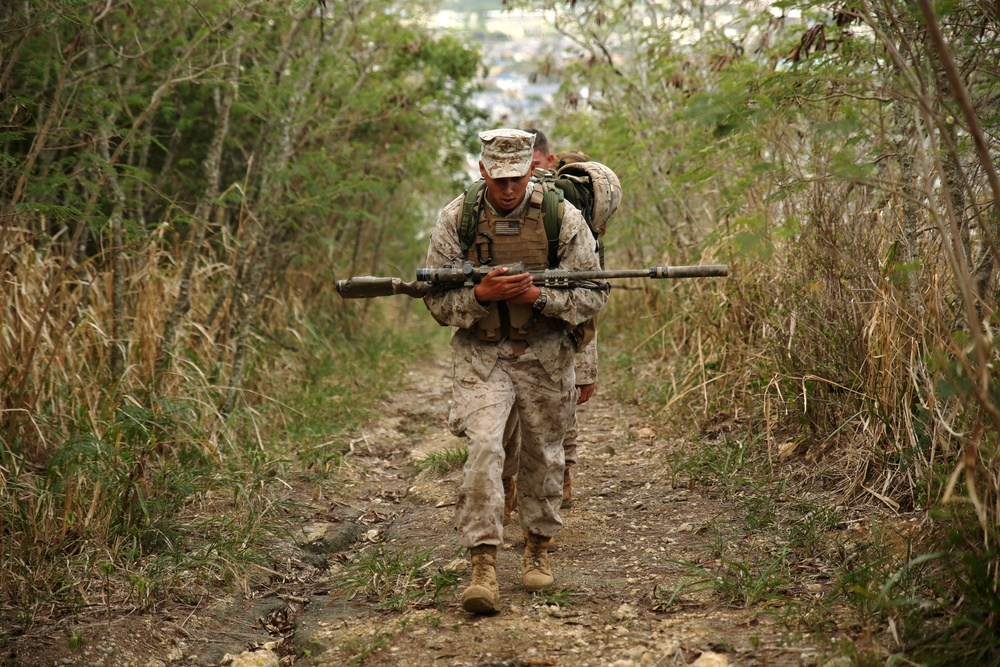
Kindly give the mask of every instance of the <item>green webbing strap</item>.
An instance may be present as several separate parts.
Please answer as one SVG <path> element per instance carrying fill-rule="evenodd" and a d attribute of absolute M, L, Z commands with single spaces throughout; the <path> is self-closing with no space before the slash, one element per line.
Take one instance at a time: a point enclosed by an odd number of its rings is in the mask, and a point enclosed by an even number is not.
<path fill-rule="evenodd" d="M 466 192 L 462 212 L 458 234 L 463 257 L 467 256 L 468 251 L 475 239 L 482 196 L 485 190 L 485 180 L 479 180 L 472 184 Z"/>
<path fill-rule="evenodd" d="M 543 189 L 542 215 L 548 241 L 548 256 L 549 266 L 555 268 L 558 263 L 558 246 L 561 223 L 560 205 L 564 199 L 563 192 L 549 181 L 539 184 Z M 479 180 L 472 184 L 465 193 L 458 233 L 463 258 L 467 253 L 476 238 L 476 229 L 485 189 L 485 180 Z"/>
<path fill-rule="evenodd" d="M 548 243 L 548 259 L 549 267 L 558 267 L 558 253 L 559 237 L 562 219 L 560 205 L 564 199 L 564 193 L 551 182 L 543 182 L 543 217 Z"/>

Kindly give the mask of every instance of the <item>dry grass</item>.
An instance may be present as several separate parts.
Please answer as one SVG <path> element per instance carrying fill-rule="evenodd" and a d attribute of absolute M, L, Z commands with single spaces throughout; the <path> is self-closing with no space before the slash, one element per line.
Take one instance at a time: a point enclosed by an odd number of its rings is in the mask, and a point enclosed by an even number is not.
<path fill-rule="evenodd" d="M 129 257 L 127 342 L 123 376 L 114 379 L 110 373 L 111 327 L 111 276 L 95 259 L 73 266 L 65 254 L 67 246 L 8 231 L 0 295 L 0 408 L 3 412 L 0 454 L 0 550 L 5 567 L 0 572 L 0 611 L 18 625 L 79 605 L 146 606 L 166 591 L 183 596 L 223 582 L 246 586 L 248 564 L 262 559 L 259 539 L 276 531 L 274 500 L 267 492 L 267 456 L 247 456 L 240 431 L 218 418 L 219 367 L 230 353 L 225 327 L 212 331 L 200 326 L 222 282 L 219 267 L 203 268 L 194 275 L 194 305 L 182 329 L 171 370 L 156 382 L 156 356 L 161 334 L 176 287 L 175 269 L 155 242 Z"/>
<path fill-rule="evenodd" d="M 804 161 L 795 153 L 788 158 L 793 179 L 808 184 L 781 198 L 766 177 L 758 177 L 743 194 L 741 208 L 719 224 L 706 216 L 698 234 L 703 262 L 728 262 L 731 276 L 724 281 L 702 281 L 648 286 L 645 292 L 617 292 L 602 321 L 602 355 L 628 370 L 629 386 L 617 388 L 623 396 L 644 404 L 688 432 L 694 423 L 709 437 L 731 430 L 763 438 L 767 465 L 832 494 L 834 504 L 868 505 L 891 514 L 921 511 L 941 522 L 928 527 L 921 548 L 942 550 L 983 566 L 974 570 L 952 563 L 934 569 L 979 601 L 970 607 L 952 585 L 939 580 L 954 608 L 991 609 L 1000 563 L 996 547 L 1000 532 L 1000 485 L 993 401 L 998 392 L 997 353 L 988 340 L 997 323 L 994 293 L 980 296 L 954 248 L 971 257 L 982 257 L 990 230 L 955 234 L 973 220 L 957 220 L 933 187 L 948 178 L 939 163 L 919 154 L 914 174 L 904 177 L 890 165 L 862 181 L 814 176 L 823 166 L 810 162 L 811 173 L 796 173 Z M 728 176 L 734 180 L 747 175 L 727 163 Z M 965 184 L 988 199 L 981 181 Z M 641 246 L 630 246 L 632 255 L 643 256 Z M 781 140 L 767 144 L 777 152 Z M 915 179 L 910 190 L 899 185 Z M 804 151 L 793 141 L 787 148 Z"/>
<path fill-rule="evenodd" d="M 601 323 L 602 359 L 624 370 L 628 382 L 616 390 L 686 433 L 696 427 L 709 443 L 728 438 L 740 443 L 739 458 L 757 469 L 742 473 L 711 468 L 721 479 L 734 479 L 733 497 L 745 504 L 732 514 L 749 520 L 760 512 L 750 501 L 769 502 L 773 494 L 760 479 L 793 480 L 802 495 L 820 493 L 827 511 L 847 507 L 890 528 L 857 541 L 865 547 L 839 566 L 837 592 L 827 608 L 790 612 L 786 622 L 797 630 L 823 624 L 845 609 L 856 617 L 857 628 L 896 626 L 901 654 L 913 659 L 954 655 L 952 664 L 980 664 L 982 655 L 994 652 L 998 613 L 1000 490 L 996 429 L 989 404 L 998 393 L 997 352 L 981 341 L 997 323 L 991 293 L 976 302 L 979 322 L 970 318 L 965 295 L 975 291 L 968 277 L 955 270 L 950 224 L 934 224 L 935 210 L 926 207 L 906 228 L 920 230 L 914 239 L 904 229 L 904 198 L 891 171 L 864 187 L 827 180 L 778 205 L 756 208 L 750 203 L 740 221 L 703 253 L 703 262 L 728 261 L 731 275 L 724 281 L 691 281 L 614 294 Z M 802 221 L 793 234 L 754 226 L 754 220 L 789 220 L 792 211 Z M 677 465 L 718 467 L 710 443 Z M 738 539 L 732 561 L 753 571 L 755 552 Z M 740 235 L 750 227 L 767 248 L 742 246 Z M 969 255 L 982 252 L 982 236 L 970 235 Z M 902 245 L 908 237 L 914 244 L 912 262 Z M 907 529 L 905 539 L 891 530 L 899 523 Z"/>

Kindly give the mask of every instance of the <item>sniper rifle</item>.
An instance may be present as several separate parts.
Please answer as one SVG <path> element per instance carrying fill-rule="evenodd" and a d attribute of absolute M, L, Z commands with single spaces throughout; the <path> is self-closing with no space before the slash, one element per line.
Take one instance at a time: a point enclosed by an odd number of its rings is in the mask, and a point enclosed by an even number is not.
<path fill-rule="evenodd" d="M 418 299 L 432 291 L 474 286 L 496 266 L 476 266 L 468 262 L 459 267 L 423 268 L 417 270 L 417 280 L 405 283 L 398 277 L 359 276 L 336 281 L 336 289 L 342 298 L 369 298 L 404 294 Z M 599 290 L 609 290 L 610 286 L 602 281 L 611 279 L 634 278 L 669 279 L 712 277 L 724 277 L 728 275 L 728 265 L 691 265 L 687 266 L 656 266 L 644 269 L 574 271 L 551 269 L 541 271 L 529 271 L 535 286 L 550 288 L 585 288 Z M 506 275 L 517 275 L 525 272 L 523 263 L 518 262 L 510 265 Z"/>

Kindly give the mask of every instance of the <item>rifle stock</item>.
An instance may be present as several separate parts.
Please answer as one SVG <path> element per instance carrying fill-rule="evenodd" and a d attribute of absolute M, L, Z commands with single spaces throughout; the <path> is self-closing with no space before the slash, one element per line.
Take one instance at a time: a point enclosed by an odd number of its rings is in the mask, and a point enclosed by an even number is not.
<path fill-rule="evenodd" d="M 430 291 L 471 286 L 481 281 L 484 276 L 497 267 L 487 266 L 474 267 L 470 262 L 461 267 L 423 268 L 417 269 L 417 281 L 405 282 L 396 277 L 361 276 L 336 281 L 336 289 L 342 298 L 370 298 L 403 294 L 420 299 Z M 604 280 L 628 278 L 671 279 L 714 277 L 724 277 L 728 275 L 728 265 L 691 265 L 687 266 L 656 266 L 644 269 L 573 271 L 554 269 L 529 272 L 536 286 L 551 288 L 568 288 L 585 287 L 591 289 L 609 289 Z M 509 266 L 508 275 L 523 273 L 525 268 L 521 262 Z"/>

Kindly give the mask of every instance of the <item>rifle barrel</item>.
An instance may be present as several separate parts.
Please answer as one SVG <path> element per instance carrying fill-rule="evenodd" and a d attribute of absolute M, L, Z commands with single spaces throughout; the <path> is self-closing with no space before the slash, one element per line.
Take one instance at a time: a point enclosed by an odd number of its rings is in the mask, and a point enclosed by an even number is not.
<path fill-rule="evenodd" d="M 713 277 L 724 277 L 728 275 L 728 265 L 692 265 L 688 266 L 656 266 L 644 269 L 606 270 L 582 271 L 568 272 L 557 269 L 551 270 L 529 272 L 536 281 L 557 283 L 562 280 L 599 280 L 629 278 L 671 279 Z"/>
<path fill-rule="evenodd" d="M 677 279 L 681 278 L 724 277 L 728 275 L 728 265 L 692 265 L 690 266 L 656 266 L 644 269 L 575 271 L 556 269 L 529 272 L 536 284 L 555 286 L 568 281 L 586 281 L 627 278 Z M 435 285 L 455 285 L 470 280 L 477 283 L 487 273 L 497 267 L 485 266 L 474 267 L 467 265 L 463 267 L 423 268 L 417 270 L 417 280 Z M 510 275 L 523 272 L 523 265 L 518 263 L 511 266 Z"/>

